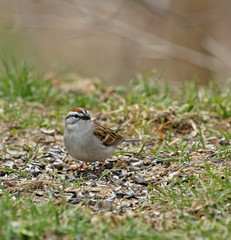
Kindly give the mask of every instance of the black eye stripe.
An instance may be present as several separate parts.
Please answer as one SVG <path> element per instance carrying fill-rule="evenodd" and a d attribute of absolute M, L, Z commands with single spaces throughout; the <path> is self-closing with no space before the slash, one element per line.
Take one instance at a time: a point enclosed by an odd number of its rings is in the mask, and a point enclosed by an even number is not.
<path fill-rule="evenodd" d="M 90 120 L 90 116 L 88 115 L 83 115 L 81 116 L 77 114 L 74 115 L 70 115 L 65 118 L 67 119 L 71 117 L 78 118 L 84 120 Z"/>
<path fill-rule="evenodd" d="M 73 117 L 78 118 L 80 116 L 76 115 L 69 115 L 65 118 L 67 119 Z"/>
<path fill-rule="evenodd" d="M 90 120 L 90 117 L 88 116 L 79 116 L 80 119 L 85 120 Z"/>

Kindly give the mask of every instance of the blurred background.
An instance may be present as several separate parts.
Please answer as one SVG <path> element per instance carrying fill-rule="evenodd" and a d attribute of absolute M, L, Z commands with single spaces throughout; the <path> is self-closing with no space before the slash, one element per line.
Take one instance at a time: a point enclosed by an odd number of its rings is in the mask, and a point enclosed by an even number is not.
<path fill-rule="evenodd" d="M 31 58 L 36 70 L 48 72 L 63 72 L 68 71 L 80 73 L 84 75 L 99 77 L 112 84 L 126 84 L 139 72 L 144 74 L 152 69 L 156 69 L 162 79 L 172 82 L 181 82 L 197 77 L 205 83 L 212 77 L 221 84 L 231 75 L 231 29 L 230 25 L 231 19 L 231 1 L 199 0 L 190 1 L 180 0 L 93 0 L 0 0 L 0 56 L 14 56 L 18 59 Z"/>

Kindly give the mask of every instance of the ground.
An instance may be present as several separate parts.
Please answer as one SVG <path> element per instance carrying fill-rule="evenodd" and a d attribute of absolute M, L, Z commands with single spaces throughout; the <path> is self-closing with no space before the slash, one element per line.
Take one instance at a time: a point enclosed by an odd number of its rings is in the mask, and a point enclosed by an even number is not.
<path fill-rule="evenodd" d="M 231 193 L 230 172 L 231 147 L 230 143 L 231 109 L 230 96 L 227 91 L 216 90 L 214 86 L 198 87 L 195 82 L 173 92 L 163 85 L 156 86 L 152 75 L 145 76 L 141 81 L 133 83 L 128 87 L 116 87 L 108 86 L 100 81 L 78 78 L 69 82 L 57 79 L 52 75 L 51 100 L 42 102 L 37 99 L 32 101 L 12 101 L 8 104 L 5 96 L 1 103 L 0 135 L 1 153 L 0 157 L 1 165 L 0 169 L 2 205 L 5 210 L 2 214 L 2 225 L 9 228 L 8 232 L 2 232 L 2 237 L 10 239 L 14 236 L 56 239 L 57 235 L 62 239 L 70 239 L 77 235 L 84 239 L 131 239 L 149 239 L 153 236 L 157 239 L 227 239 L 231 231 L 230 204 Z M 122 143 L 113 156 L 105 161 L 92 164 L 86 164 L 85 169 L 79 169 L 80 161 L 70 158 L 65 149 L 63 143 L 64 117 L 74 107 L 88 107 L 93 118 L 128 137 L 148 139 L 147 142 L 128 144 Z M 80 230 L 76 229 L 76 215 L 79 215 Z M 83 81 L 87 82 L 87 87 L 81 88 Z M 34 226 L 47 222 L 38 229 Z M 75 96 L 75 101 L 66 101 Z M 52 210 L 57 215 L 58 219 L 52 215 Z M 50 214 L 44 209 L 52 209 Z M 85 232 L 90 226 L 91 232 Z M 50 222 L 42 218 L 50 218 Z M 82 224 L 83 220 L 89 225 Z"/>

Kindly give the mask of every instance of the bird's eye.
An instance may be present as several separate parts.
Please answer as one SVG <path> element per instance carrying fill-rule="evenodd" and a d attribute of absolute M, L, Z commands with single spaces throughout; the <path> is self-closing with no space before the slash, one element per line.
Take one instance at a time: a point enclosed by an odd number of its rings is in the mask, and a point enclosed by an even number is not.
<path fill-rule="evenodd" d="M 76 115 L 73 117 L 77 118 L 80 116 Z"/>

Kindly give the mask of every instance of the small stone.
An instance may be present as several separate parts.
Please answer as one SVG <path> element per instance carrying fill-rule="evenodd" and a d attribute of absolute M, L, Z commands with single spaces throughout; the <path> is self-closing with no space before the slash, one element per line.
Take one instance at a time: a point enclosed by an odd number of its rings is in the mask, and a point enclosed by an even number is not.
<path fill-rule="evenodd" d="M 31 171 L 31 173 L 33 177 L 37 177 L 41 172 L 42 174 L 42 172 L 37 166 L 35 169 Z"/>
<path fill-rule="evenodd" d="M 140 161 L 136 161 L 138 162 L 133 162 L 131 165 L 135 167 L 140 167 L 144 164 Z"/>
<path fill-rule="evenodd" d="M 75 204 L 79 204 L 82 200 L 82 199 L 78 197 L 76 198 L 70 198 L 68 201 L 68 203 L 75 205 Z"/>
<path fill-rule="evenodd" d="M 114 163 L 112 162 L 108 162 L 104 164 L 104 168 L 107 169 L 112 169 L 114 165 Z"/>
<path fill-rule="evenodd" d="M 19 154 L 20 151 L 15 149 L 11 149 L 7 148 L 6 151 L 8 154 L 15 155 Z"/>
<path fill-rule="evenodd" d="M 118 197 L 123 198 L 126 194 L 122 192 L 117 192 L 116 195 Z"/>
<path fill-rule="evenodd" d="M 91 187 L 96 187 L 97 186 L 96 182 L 92 182 L 91 185 Z"/>
<path fill-rule="evenodd" d="M 38 196 L 43 196 L 44 195 L 44 191 L 40 190 L 41 191 L 36 191 L 35 195 L 36 194 Z"/>
<path fill-rule="evenodd" d="M 49 172 L 53 172 L 54 171 L 54 167 L 52 165 L 48 165 L 46 168 L 47 171 Z"/>
<path fill-rule="evenodd" d="M 120 174 L 119 177 L 120 178 L 126 178 L 132 175 L 130 174 L 132 173 L 128 173 L 124 174 Z"/>
<path fill-rule="evenodd" d="M 74 174 L 65 174 L 65 179 L 67 179 L 71 181 L 75 181 L 76 180 L 75 176 L 72 175 Z"/>
<path fill-rule="evenodd" d="M 72 171 L 76 171 L 78 168 L 78 166 L 74 164 L 72 165 L 70 165 L 71 172 Z"/>
<path fill-rule="evenodd" d="M 131 158 L 127 161 L 134 163 L 139 162 L 139 160 L 135 158 Z"/>
<path fill-rule="evenodd" d="M 119 186 L 115 188 L 115 191 L 118 191 L 123 187 Z"/>
<path fill-rule="evenodd" d="M 219 154 L 217 153 L 219 152 L 214 152 L 216 153 L 213 153 L 207 156 L 209 157 L 213 157 Z"/>
<path fill-rule="evenodd" d="M 50 135 L 54 135 L 55 131 L 56 130 L 52 129 L 41 128 L 40 131 L 45 134 Z"/>
<path fill-rule="evenodd" d="M 130 191 L 129 194 L 125 195 L 124 198 L 129 199 L 135 197 L 135 195 L 134 191 Z"/>
<path fill-rule="evenodd" d="M 219 141 L 219 145 L 224 146 L 230 146 L 230 145 L 229 141 L 223 140 L 223 139 Z"/>
<path fill-rule="evenodd" d="M 96 200 L 92 199 L 89 199 L 85 201 L 83 205 L 86 206 L 95 206 L 96 204 Z"/>
<path fill-rule="evenodd" d="M 145 159 L 143 162 L 144 165 L 151 165 L 152 164 L 152 160 L 148 159 Z"/>
<path fill-rule="evenodd" d="M 148 184 L 144 179 L 143 177 L 138 175 L 139 176 L 135 176 L 134 178 L 134 182 L 141 185 L 147 186 Z"/>
<path fill-rule="evenodd" d="M 106 210 L 111 210 L 112 209 L 112 205 L 113 201 L 105 200 L 107 201 L 99 202 L 98 202 L 96 206 L 99 208 L 97 209 Z"/>
<path fill-rule="evenodd" d="M 212 162 L 216 163 L 220 163 L 225 161 L 221 159 L 215 159 L 213 160 L 212 161 Z"/>
<path fill-rule="evenodd" d="M 99 186 L 104 187 L 107 185 L 105 181 L 100 181 L 96 183 L 98 187 Z"/>
<path fill-rule="evenodd" d="M 58 170 L 63 170 L 64 166 L 63 162 L 61 161 L 57 161 L 53 163 L 54 167 Z"/>
<path fill-rule="evenodd" d="M 113 179 L 118 180 L 120 178 L 118 176 L 114 175 L 113 174 Z"/>
<path fill-rule="evenodd" d="M 95 180 L 98 178 L 97 175 L 93 174 L 89 174 L 88 177 L 88 179 Z"/>
<path fill-rule="evenodd" d="M 43 158 L 50 163 L 54 163 L 55 161 L 55 159 L 51 157 L 45 157 L 47 158 Z"/>

